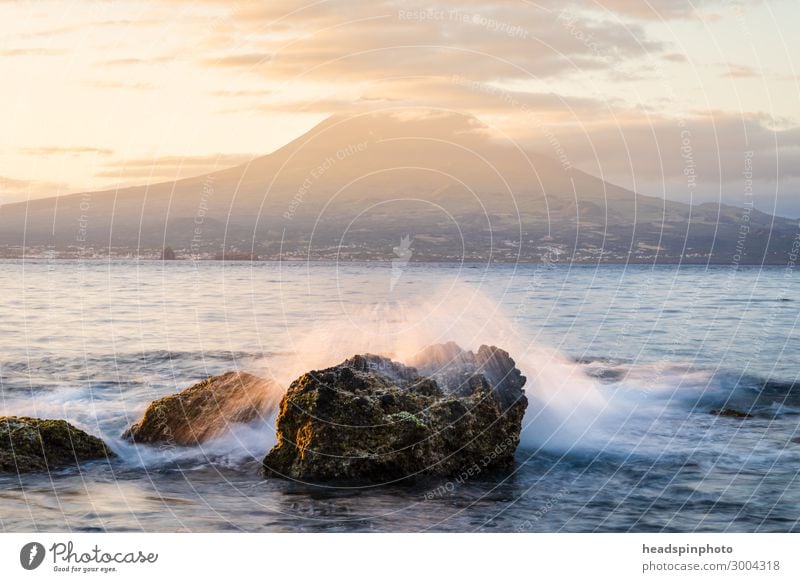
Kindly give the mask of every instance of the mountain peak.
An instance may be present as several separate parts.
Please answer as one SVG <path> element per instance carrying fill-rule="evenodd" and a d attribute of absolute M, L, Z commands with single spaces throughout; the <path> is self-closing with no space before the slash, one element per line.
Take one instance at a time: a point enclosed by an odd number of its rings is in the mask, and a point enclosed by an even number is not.
<path fill-rule="evenodd" d="M 425 108 L 390 108 L 392 109 L 369 110 L 352 114 L 337 114 L 327 118 L 307 132 L 275 152 L 279 156 L 300 149 L 319 151 L 324 149 L 336 151 L 348 143 L 378 142 L 384 140 L 417 139 L 440 140 L 468 147 L 479 147 L 491 134 L 490 129 L 474 116 L 456 111 Z"/>

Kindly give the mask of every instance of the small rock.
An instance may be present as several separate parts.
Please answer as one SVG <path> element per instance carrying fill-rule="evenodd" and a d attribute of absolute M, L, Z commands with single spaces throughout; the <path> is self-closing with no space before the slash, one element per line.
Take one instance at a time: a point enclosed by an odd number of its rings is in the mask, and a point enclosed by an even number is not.
<path fill-rule="evenodd" d="M 737 418 L 741 419 L 752 418 L 752 415 L 748 413 L 739 411 L 735 409 L 729 408 L 723 408 L 716 410 L 712 410 L 711 413 L 718 416 L 723 417 Z"/>
<path fill-rule="evenodd" d="M 231 423 L 250 423 L 276 407 L 282 391 L 276 383 L 242 372 L 229 372 L 218 376 L 209 378 L 178 393 L 154 401 L 149 405 L 141 419 L 126 430 L 121 437 L 137 443 L 161 443 L 185 446 L 200 444 L 225 432 Z"/>
<path fill-rule="evenodd" d="M 80 462 L 114 457 L 114 454 L 101 439 L 90 435 L 63 420 L 47 420 L 27 417 L 3 416 L 0 419 L 0 471 L 18 473 L 49 470 L 77 466 Z"/>

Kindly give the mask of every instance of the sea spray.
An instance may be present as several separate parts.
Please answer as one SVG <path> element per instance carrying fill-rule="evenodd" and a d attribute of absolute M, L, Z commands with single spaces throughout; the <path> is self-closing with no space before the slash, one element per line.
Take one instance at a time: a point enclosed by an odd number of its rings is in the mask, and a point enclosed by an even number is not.
<path fill-rule="evenodd" d="M 109 439 L 111 446 L 123 461 L 134 467 L 151 468 L 178 466 L 185 468 L 195 468 L 211 466 L 236 468 L 250 462 L 260 462 L 276 442 L 275 430 L 276 410 L 261 419 L 248 424 L 232 423 L 225 433 L 200 445 L 183 447 L 164 447 L 133 444 L 126 440 L 118 438 Z"/>
<path fill-rule="evenodd" d="M 290 331 L 288 341 L 293 353 L 278 359 L 272 358 L 262 364 L 271 371 L 281 370 L 275 377 L 285 385 L 304 372 L 334 365 L 355 354 L 375 353 L 403 362 L 409 361 L 422 349 L 429 345 L 453 341 L 465 349 L 477 350 L 480 345 L 495 345 L 509 352 L 527 379 L 525 389 L 529 404 L 523 423 L 521 439 L 523 448 L 565 451 L 577 448 L 596 448 L 599 441 L 595 428 L 606 421 L 607 403 L 599 388 L 597 380 L 584 373 L 582 367 L 555 349 L 537 344 L 518 330 L 504 307 L 477 288 L 463 283 L 434 286 L 424 301 L 405 301 L 394 299 L 361 307 L 343 306 L 342 317 L 321 322 L 307 329 Z"/>
<path fill-rule="evenodd" d="M 136 445 L 120 437 L 124 429 L 140 417 L 143 411 L 153 399 L 175 393 L 174 389 L 161 389 L 154 394 L 151 390 L 141 387 L 123 394 L 111 394 L 84 388 L 66 388 L 55 391 L 33 391 L 24 398 L 5 398 L 0 407 L 0 415 L 30 416 L 54 419 L 64 419 L 85 431 L 103 439 L 125 464 L 133 468 L 155 468 L 175 466 L 194 467 L 209 465 L 236 467 L 251 461 L 259 461 L 276 442 L 275 429 L 277 406 L 283 391 L 281 386 L 269 386 L 275 391 L 270 408 L 258 419 L 250 423 L 230 423 L 224 433 L 198 446 L 174 446 L 168 443 L 161 445 Z"/>

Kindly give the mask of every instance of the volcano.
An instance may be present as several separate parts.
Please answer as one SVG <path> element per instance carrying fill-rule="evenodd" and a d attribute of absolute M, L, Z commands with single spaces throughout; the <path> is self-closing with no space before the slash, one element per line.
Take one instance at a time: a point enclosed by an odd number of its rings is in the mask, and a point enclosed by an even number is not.
<path fill-rule="evenodd" d="M 115 255 L 161 255 L 165 246 L 175 250 L 178 257 L 295 259 L 392 260 L 402 240 L 411 260 L 632 262 L 785 263 L 797 229 L 793 221 L 753 210 L 715 204 L 689 205 L 637 194 L 571 167 L 566 161 L 529 151 L 499 135 L 471 115 L 429 110 L 394 110 L 331 117 L 275 152 L 230 169 L 173 182 L 48 198 L 0 206 L 0 244 L 6 255 L 49 251 L 65 257 L 87 252 Z"/>

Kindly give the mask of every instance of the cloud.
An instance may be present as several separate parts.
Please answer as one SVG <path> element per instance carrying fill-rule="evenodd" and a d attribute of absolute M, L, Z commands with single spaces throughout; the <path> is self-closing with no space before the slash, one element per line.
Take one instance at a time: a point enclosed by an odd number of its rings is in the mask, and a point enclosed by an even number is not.
<path fill-rule="evenodd" d="M 25 39 L 44 38 L 50 41 L 55 37 L 73 34 L 85 34 L 86 30 L 86 22 L 79 22 L 74 24 L 59 26 L 48 27 L 33 31 L 25 32 L 14 35 L 15 38 Z M 141 28 L 147 26 L 156 26 L 162 24 L 161 21 L 153 19 L 103 19 L 91 21 L 92 28 L 119 28 L 128 29 L 133 26 Z"/>
<path fill-rule="evenodd" d="M 269 63 L 272 57 L 268 54 L 258 53 L 246 53 L 244 54 L 238 54 L 226 55 L 215 58 L 208 58 L 203 61 L 203 64 L 208 66 L 231 67 L 243 67 L 252 68 Z"/>
<path fill-rule="evenodd" d="M 272 89 L 251 90 L 215 90 L 210 92 L 210 95 L 217 97 L 246 98 L 253 97 L 266 97 L 272 93 Z"/>
<path fill-rule="evenodd" d="M 141 65 L 149 65 L 166 63 L 171 62 L 174 58 L 164 56 L 160 57 L 141 58 L 139 57 L 123 58 L 118 58 L 99 61 L 97 64 L 104 67 L 127 67 Z"/>
<path fill-rule="evenodd" d="M 296 98 L 259 100 L 250 104 L 248 108 L 270 112 L 285 112 L 298 111 L 322 113 L 332 111 L 353 113 L 387 106 L 398 107 L 426 107 L 447 110 L 456 109 L 476 114 L 499 115 L 517 115 L 532 114 L 547 117 L 551 124 L 560 120 L 574 122 L 582 118 L 607 112 L 610 106 L 619 104 L 614 99 L 602 100 L 587 97 L 508 89 L 501 85 L 474 80 L 455 75 L 444 77 L 429 77 L 391 78 L 366 84 L 364 88 L 356 88 L 352 98 L 343 92 L 321 92 L 319 97 L 302 100 Z M 241 111 L 240 107 L 228 111 Z"/>
<path fill-rule="evenodd" d="M 277 0 L 268 4 L 248 4 L 234 7 L 231 18 L 245 33 L 229 39 L 234 47 L 225 54 L 200 58 L 203 65 L 248 68 L 255 74 L 273 79 L 302 79 L 306 81 L 348 81 L 410 74 L 427 75 L 469 74 L 474 78 L 489 81 L 501 78 L 538 78 L 612 68 L 619 59 L 637 57 L 664 50 L 666 45 L 648 36 L 644 28 L 635 22 L 621 23 L 611 18 L 589 17 L 579 12 L 564 13 L 556 1 L 521 6 L 511 3 L 468 2 L 406 3 L 382 0 L 366 3 L 349 0 L 333 3 L 317 3 L 306 8 L 298 8 L 296 3 Z"/>
<path fill-rule="evenodd" d="M 698 16 L 698 14 L 709 14 L 701 11 L 717 8 L 724 4 L 723 0 L 646 0 L 641 1 L 623 0 L 572 0 L 569 4 L 582 9 L 600 9 L 615 13 L 619 15 L 635 19 L 648 20 L 669 20 L 686 19 Z M 731 2 L 728 2 L 727 8 L 731 8 Z"/>
<path fill-rule="evenodd" d="M 667 61 L 677 63 L 683 63 L 688 62 L 687 58 L 684 54 L 676 53 L 670 53 L 663 55 L 663 59 Z"/>
<path fill-rule="evenodd" d="M 35 156 L 76 155 L 74 156 L 87 154 L 92 155 L 109 156 L 114 154 L 113 150 L 108 149 L 82 146 L 62 147 L 52 146 L 54 147 L 47 147 L 25 148 L 21 150 L 23 153 Z"/>
<path fill-rule="evenodd" d="M 103 80 L 91 80 L 80 83 L 83 85 L 92 88 L 99 89 L 126 90 L 152 90 L 156 88 L 155 84 L 147 82 Z"/>
<path fill-rule="evenodd" d="M 68 184 L 64 183 L 34 180 L 17 179 L 5 176 L 0 176 L 0 206 L 27 200 L 58 195 L 68 193 L 74 190 Z"/>
<path fill-rule="evenodd" d="M 8 49 L 0 52 L 0 56 L 5 57 L 38 57 L 61 56 L 68 54 L 67 50 L 44 47 L 31 47 L 29 48 L 22 48 Z"/>
<path fill-rule="evenodd" d="M 726 64 L 720 66 L 726 69 L 722 76 L 724 78 L 732 78 L 736 79 L 743 78 L 752 78 L 760 76 L 761 74 L 753 68 L 749 66 L 737 64 Z"/>
<path fill-rule="evenodd" d="M 175 180 L 221 170 L 247 162 L 256 156 L 250 154 L 227 154 L 223 155 L 172 156 L 126 159 L 110 162 L 103 165 L 104 169 L 95 174 L 99 178 L 112 178 L 127 183 L 144 180 L 148 182 L 158 180 Z"/>
<path fill-rule="evenodd" d="M 773 128 L 769 116 L 754 114 L 739 115 L 716 111 L 683 119 L 653 115 L 616 124 L 588 124 L 579 128 L 563 126 L 555 130 L 558 141 L 574 165 L 609 181 L 643 193 L 684 201 L 719 201 L 742 207 L 748 201 L 745 189 L 745 179 L 752 179 L 754 199 L 758 208 L 793 216 L 800 216 L 800 127 Z M 535 148 L 546 154 L 550 147 L 543 138 L 538 138 Z"/>

